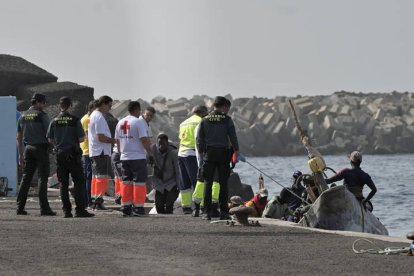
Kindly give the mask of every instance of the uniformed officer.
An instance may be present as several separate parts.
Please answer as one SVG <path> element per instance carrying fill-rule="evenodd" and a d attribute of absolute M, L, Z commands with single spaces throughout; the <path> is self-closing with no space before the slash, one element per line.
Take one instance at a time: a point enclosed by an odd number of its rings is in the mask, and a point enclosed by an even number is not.
<path fill-rule="evenodd" d="M 61 198 L 63 205 L 64 218 L 69 218 L 73 217 L 72 212 L 72 207 L 69 196 L 69 174 L 70 174 L 74 183 L 74 195 L 76 206 L 75 217 L 91 217 L 95 215 L 90 213 L 85 210 L 84 187 L 84 178 L 81 160 L 82 152 L 78 143 L 85 141 L 85 134 L 80 121 L 77 117 L 71 115 L 68 111 L 72 104 L 70 98 L 66 97 L 62 97 L 59 103 L 61 112 L 57 117 L 53 119 L 48 128 L 47 136 L 50 143 L 54 144 L 56 153 L 57 169 L 57 173 L 58 179 L 62 186 L 60 190 Z"/>
<path fill-rule="evenodd" d="M 42 216 L 55 216 L 56 212 L 52 211 L 49 204 L 47 196 L 47 184 L 49 173 L 49 163 L 48 142 L 46 137 L 46 133 L 49 123 L 49 117 L 43 110 L 46 105 L 46 98 L 43 94 L 35 93 L 31 100 L 31 106 L 27 111 L 23 112 L 18 122 L 17 131 L 17 139 L 20 165 L 24 165 L 23 171 L 23 175 L 17 199 L 17 215 L 27 215 L 25 208 L 28 193 L 33 176 L 37 168 L 38 171 L 38 188 L 40 208 Z M 26 146 L 23 153 L 23 142 Z"/>
<path fill-rule="evenodd" d="M 239 146 L 234 124 L 231 118 L 225 113 L 227 104 L 226 98 L 219 96 L 214 100 L 214 110 L 201 120 L 198 130 L 197 137 L 197 149 L 204 160 L 203 168 L 205 183 L 204 204 L 206 212 L 204 219 L 210 220 L 212 210 L 211 206 L 212 196 L 212 186 L 215 170 L 218 169 L 220 188 L 219 200 L 220 208 L 220 219 L 226 219 L 229 217 L 227 204 L 228 198 L 228 189 L 227 184 L 230 171 L 229 160 L 229 153 L 228 149 L 229 145 L 229 140 L 238 157 Z"/>

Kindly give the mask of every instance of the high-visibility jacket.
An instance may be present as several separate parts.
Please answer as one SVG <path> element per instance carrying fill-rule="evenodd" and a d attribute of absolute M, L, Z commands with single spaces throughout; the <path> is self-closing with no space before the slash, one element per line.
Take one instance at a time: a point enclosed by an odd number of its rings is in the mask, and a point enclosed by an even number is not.
<path fill-rule="evenodd" d="M 201 117 L 197 115 L 193 115 L 184 121 L 180 124 L 179 133 L 180 144 L 178 153 L 186 151 L 191 150 L 195 151 L 196 146 L 195 143 L 195 129 L 196 127 L 200 122 L 202 118 Z"/>

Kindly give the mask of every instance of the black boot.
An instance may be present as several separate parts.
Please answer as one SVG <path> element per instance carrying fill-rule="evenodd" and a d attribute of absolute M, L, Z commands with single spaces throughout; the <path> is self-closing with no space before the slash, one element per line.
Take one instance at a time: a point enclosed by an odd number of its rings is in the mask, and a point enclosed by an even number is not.
<path fill-rule="evenodd" d="M 200 215 L 200 204 L 195 204 L 195 209 L 193 211 L 192 216 L 195 217 L 199 217 Z"/>
<path fill-rule="evenodd" d="M 217 203 L 213 203 L 211 207 L 212 211 L 211 209 L 211 217 L 220 217 L 220 212 L 218 210 L 218 205 Z"/>

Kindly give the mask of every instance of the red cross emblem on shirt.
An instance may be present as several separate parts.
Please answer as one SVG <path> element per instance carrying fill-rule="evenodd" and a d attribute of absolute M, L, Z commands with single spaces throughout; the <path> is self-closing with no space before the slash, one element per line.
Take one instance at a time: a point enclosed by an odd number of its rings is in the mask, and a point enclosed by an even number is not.
<path fill-rule="evenodd" d="M 127 133 L 130 128 L 130 124 L 129 126 L 128 121 L 124 121 L 124 123 L 120 126 L 122 127 L 120 127 L 124 134 L 128 134 Z"/>

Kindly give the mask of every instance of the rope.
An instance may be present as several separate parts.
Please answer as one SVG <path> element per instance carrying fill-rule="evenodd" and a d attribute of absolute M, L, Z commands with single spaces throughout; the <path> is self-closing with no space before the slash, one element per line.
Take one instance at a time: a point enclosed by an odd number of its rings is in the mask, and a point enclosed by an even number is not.
<path fill-rule="evenodd" d="M 354 253 L 358 254 L 362 254 L 366 253 L 370 254 L 391 255 L 395 255 L 404 253 L 408 253 L 410 249 L 410 247 L 406 247 L 402 248 L 398 247 L 391 247 L 381 248 L 374 242 L 364 238 L 361 238 L 354 241 L 352 247 Z M 376 247 L 377 248 L 373 248 L 363 249 L 358 250 L 355 248 L 357 243 L 361 241 L 364 241 L 369 243 Z"/>
<path fill-rule="evenodd" d="M 252 164 L 246 160 L 242 161 L 248 164 L 268 178 L 283 188 L 285 188 L 290 193 L 297 198 L 301 200 L 305 205 L 305 206 L 310 204 L 304 200 L 304 199 L 297 195 L 292 191 L 291 190 L 286 188 L 285 186 L 281 184 L 277 181 L 275 180 L 270 176 Z"/>

